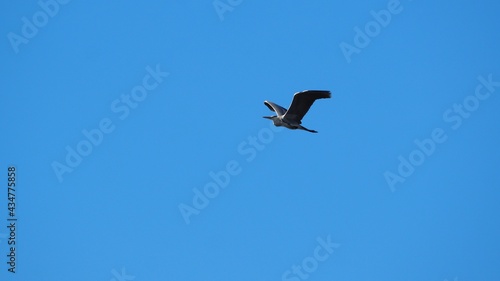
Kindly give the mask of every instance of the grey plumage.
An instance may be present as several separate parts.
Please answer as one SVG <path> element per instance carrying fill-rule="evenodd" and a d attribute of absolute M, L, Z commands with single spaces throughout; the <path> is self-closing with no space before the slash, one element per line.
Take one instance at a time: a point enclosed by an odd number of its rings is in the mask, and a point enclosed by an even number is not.
<path fill-rule="evenodd" d="M 307 90 L 301 92 L 295 93 L 291 104 L 288 110 L 272 102 L 266 100 L 264 103 L 269 109 L 277 114 L 276 116 L 263 116 L 265 118 L 273 120 L 274 126 L 283 126 L 290 129 L 300 129 L 308 131 L 314 133 L 318 132 L 314 130 L 310 130 L 306 128 L 301 125 L 301 121 L 312 105 L 316 99 L 330 98 L 331 95 L 330 91 L 318 90 Z"/>

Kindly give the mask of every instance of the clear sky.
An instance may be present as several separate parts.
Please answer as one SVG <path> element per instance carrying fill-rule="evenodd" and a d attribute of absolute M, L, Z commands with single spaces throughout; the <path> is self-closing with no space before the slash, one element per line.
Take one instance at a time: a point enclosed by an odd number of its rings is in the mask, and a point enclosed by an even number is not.
<path fill-rule="evenodd" d="M 1 3 L 0 69 L 2 80 L 0 162 L 0 280 L 99 280 L 103 281 L 198 280 L 283 281 L 320 280 L 384 280 L 389 281 L 500 280 L 500 132 L 500 26 L 498 1 L 379 0 L 375 1 L 244 1 L 240 0 L 178 1 L 127 1 L 123 2 L 43 0 Z M 320 133 L 275 128 L 264 116 L 272 114 L 262 102 L 266 99 L 288 108 L 294 93 L 305 89 L 330 90 L 333 98 L 317 101 L 303 120 L 303 125 Z M 7 171 L 15 166 L 15 215 L 9 216 Z"/>

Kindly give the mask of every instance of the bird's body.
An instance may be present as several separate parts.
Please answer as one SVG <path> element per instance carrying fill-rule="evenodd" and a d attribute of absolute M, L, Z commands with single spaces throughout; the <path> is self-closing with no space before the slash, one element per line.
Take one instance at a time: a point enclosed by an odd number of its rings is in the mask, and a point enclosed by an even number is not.
<path fill-rule="evenodd" d="M 307 90 L 301 92 L 295 93 L 293 100 L 288 110 L 272 102 L 268 101 L 264 101 L 264 103 L 269 109 L 277 114 L 276 116 L 264 116 L 264 118 L 273 120 L 274 126 L 283 126 L 290 129 L 300 129 L 315 133 L 318 132 L 314 130 L 310 130 L 306 128 L 301 125 L 301 121 L 302 119 L 316 99 L 328 98 L 332 97 L 330 91 L 316 90 Z"/>

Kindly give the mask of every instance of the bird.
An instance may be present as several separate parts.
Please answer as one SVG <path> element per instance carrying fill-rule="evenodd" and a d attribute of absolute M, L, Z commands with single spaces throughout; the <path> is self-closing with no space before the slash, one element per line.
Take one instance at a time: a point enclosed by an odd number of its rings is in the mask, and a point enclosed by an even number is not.
<path fill-rule="evenodd" d="M 277 114 L 276 116 L 262 116 L 264 118 L 272 120 L 275 126 L 283 126 L 289 129 L 295 130 L 296 129 L 301 129 L 313 133 L 317 133 L 317 131 L 308 129 L 301 125 L 301 120 L 311 107 L 315 100 L 320 99 L 327 98 L 331 98 L 331 94 L 330 91 L 322 90 L 306 90 L 299 92 L 295 93 L 291 104 L 288 110 L 272 102 L 266 100 L 264 103 L 269 109 Z"/>

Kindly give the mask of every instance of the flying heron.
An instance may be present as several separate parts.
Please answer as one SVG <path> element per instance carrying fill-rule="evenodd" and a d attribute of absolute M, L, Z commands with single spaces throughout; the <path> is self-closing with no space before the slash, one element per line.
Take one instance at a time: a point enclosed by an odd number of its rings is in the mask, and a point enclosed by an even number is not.
<path fill-rule="evenodd" d="M 263 118 L 271 119 L 275 126 L 283 126 L 290 129 L 300 129 L 308 131 L 308 132 L 317 133 L 317 131 L 308 129 L 301 125 L 301 121 L 302 119 L 316 99 L 328 98 L 332 97 L 330 91 L 318 90 L 307 90 L 300 92 L 294 94 L 293 100 L 288 110 L 272 102 L 268 101 L 264 101 L 264 103 L 270 110 L 275 112 L 278 116 L 264 116 Z"/>

